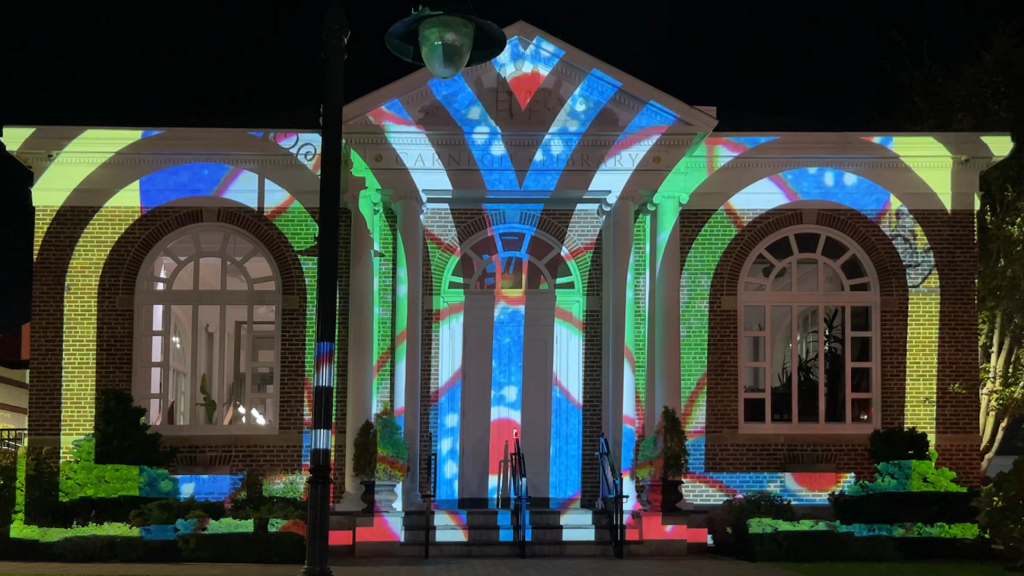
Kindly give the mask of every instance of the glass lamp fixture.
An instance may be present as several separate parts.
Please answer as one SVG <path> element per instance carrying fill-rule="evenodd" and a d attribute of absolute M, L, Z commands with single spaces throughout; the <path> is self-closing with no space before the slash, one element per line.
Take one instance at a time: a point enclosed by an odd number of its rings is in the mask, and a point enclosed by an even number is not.
<path fill-rule="evenodd" d="M 435 11 L 424 8 L 393 25 L 386 35 L 386 45 L 398 58 L 426 67 L 438 78 L 449 79 L 459 74 L 464 68 L 481 64 L 501 54 L 507 42 L 504 32 L 495 24 L 473 16 Z"/>

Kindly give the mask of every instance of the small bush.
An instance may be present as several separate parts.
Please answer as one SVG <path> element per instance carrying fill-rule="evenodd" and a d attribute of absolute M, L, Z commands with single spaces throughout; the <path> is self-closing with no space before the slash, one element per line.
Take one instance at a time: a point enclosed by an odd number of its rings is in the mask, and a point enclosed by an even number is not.
<path fill-rule="evenodd" d="M 124 390 L 105 388 L 99 391 L 95 422 L 96 455 L 95 464 L 117 464 L 166 468 L 176 460 L 177 447 L 162 449 L 162 434 L 150 431 L 150 426 L 145 423 L 146 409 L 136 405 L 131 394 Z"/>
<path fill-rule="evenodd" d="M 728 530 L 735 540 L 741 547 L 746 546 L 749 533 L 748 522 L 754 518 L 760 518 L 791 521 L 796 520 L 797 516 L 790 500 L 768 492 L 752 492 L 742 497 L 736 497 L 724 503 L 728 520 Z"/>
<path fill-rule="evenodd" d="M 909 460 L 885 462 L 878 464 L 878 470 L 873 480 L 858 482 L 845 491 L 852 496 L 856 496 L 875 493 L 896 492 L 966 492 L 967 488 L 955 484 L 956 473 L 944 467 L 939 469 L 935 466 L 938 456 L 937 452 L 931 451 L 927 460 Z"/>
<path fill-rule="evenodd" d="M 980 511 L 978 519 L 980 525 L 1014 560 L 1018 568 L 1024 566 L 1024 458 L 1017 458 L 1011 469 L 997 474 L 990 484 L 982 489 L 980 495 L 975 502 Z"/>
<path fill-rule="evenodd" d="M 173 525 L 179 520 L 203 519 L 220 520 L 226 516 L 226 510 L 223 502 L 213 501 L 199 501 L 191 498 L 183 501 L 173 500 L 160 500 L 145 504 L 139 509 L 131 513 L 130 518 L 132 525 L 136 526 L 167 525 Z"/>
<path fill-rule="evenodd" d="M 895 461 L 910 460 L 928 460 L 930 444 L 926 433 L 912 427 L 907 429 L 901 428 L 888 428 L 872 432 L 869 438 L 869 448 L 868 453 L 871 460 L 876 464 Z"/>
<path fill-rule="evenodd" d="M 374 425 L 370 420 L 366 420 L 360 427 L 354 440 L 353 451 L 353 472 L 356 476 L 365 480 L 370 480 L 374 478 L 376 465 L 377 448 L 376 433 Z"/>
<path fill-rule="evenodd" d="M 753 560 L 760 562 L 796 562 L 891 561 L 901 559 L 892 538 L 878 537 L 857 537 L 853 534 L 824 531 L 807 531 L 805 532 L 778 532 L 762 534 L 753 534 L 749 536 L 749 550 Z"/>

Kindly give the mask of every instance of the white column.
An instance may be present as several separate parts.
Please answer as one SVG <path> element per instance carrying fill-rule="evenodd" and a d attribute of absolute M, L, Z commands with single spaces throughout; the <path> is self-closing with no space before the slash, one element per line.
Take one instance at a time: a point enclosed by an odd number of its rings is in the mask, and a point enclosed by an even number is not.
<path fill-rule="evenodd" d="M 416 509 L 422 505 L 419 489 L 420 427 L 420 384 L 422 305 L 422 253 L 423 236 L 422 217 L 424 206 L 423 198 L 418 191 L 385 191 L 396 212 L 398 235 L 398 248 L 404 256 L 405 270 L 398 269 L 399 278 L 396 286 L 397 312 L 405 315 L 405 343 L 404 366 L 400 363 L 396 365 L 395 384 L 395 407 L 399 407 L 399 402 L 404 402 L 404 435 L 408 445 L 409 468 L 408 475 L 402 485 L 401 501 L 403 510 Z M 405 295 L 400 289 L 405 284 Z M 403 295 L 406 300 L 402 306 Z"/>
<path fill-rule="evenodd" d="M 667 406 L 681 413 L 680 320 L 679 282 L 680 276 L 678 219 L 682 200 L 678 193 L 659 191 L 653 199 L 654 213 L 651 219 L 649 278 L 649 298 L 648 321 L 649 334 L 648 363 L 654 369 L 648 371 L 647 395 L 645 405 L 645 433 L 649 436 L 654 433 L 662 408 Z"/>
<path fill-rule="evenodd" d="M 351 240 L 351 269 L 349 295 L 349 320 L 347 398 L 346 418 L 345 494 L 338 508 L 345 510 L 360 510 L 363 506 L 360 497 L 363 490 L 359 478 L 354 473 L 354 440 L 361 425 L 372 417 L 373 410 L 372 401 L 374 350 L 373 328 L 374 310 L 374 266 L 373 217 L 381 211 L 380 191 L 352 190 L 343 198 L 352 213 Z"/>
<path fill-rule="evenodd" d="M 623 414 L 624 376 L 626 359 L 626 291 L 633 288 L 627 285 L 628 269 L 633 246 L 635 208 L 643 200 L 638 192 L 622 192 L 610 208 L 605 206 L 602 239 L 603 275 L 602 279 L 604 343 L 604 369 L 605 391 L 602 412 L 602 429 L 607 439 L 613 462 L 621 468 Z"/>

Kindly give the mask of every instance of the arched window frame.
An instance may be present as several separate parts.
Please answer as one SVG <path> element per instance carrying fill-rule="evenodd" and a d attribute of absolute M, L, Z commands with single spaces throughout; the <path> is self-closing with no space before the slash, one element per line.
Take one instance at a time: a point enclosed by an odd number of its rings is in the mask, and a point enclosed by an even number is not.
<path fill-rule="evenodd" d="M 738 422 L 740 431 L 746 433 L 835 433 L 866 434 L 880 426 L 881 347 L 879 283 L 872 262 L 857 243 L 840 232 L 825 227 L 805 225 L 790 227 L 773 234 L 759 244 L 746 258 L 737 286 L 738 334 Z M 808 311 L 817 306 L 818 333 L 827 332 L 824 316 L 827 308 L 843 310 L 842 346 L 844 377 L 844 422 L 829 422 L 826 413 L 826 386 L 822 381 L 822 374 L 826 369 L 821 362 L 826 346 L 816 335 L 818 354 L 815 358 L 818 379 L 817 422 L 803 421 L 801 409 L 798 405 L 799 377 L 790 371 L 791 394 L 789 421 L 776 421 L 772 404 L 773 394 L 775 333 L 772 328 L 772 313 L 791 307 L 789 319 L 791 330 L 788 341 L 790 365 L 799 365 L 799 329 L 801 310 Z M 817 262 L 816 290 L 802 291 L 793 286 L 787 291 L 773 291 L 769 289 L 783 267 L 788 265 L 791 272 L 797 268 L 797 261 L 811 259 Z M 824 263 L 831 264 L 843 283 L 843 291 L 824 291 L 825 269 Z M 820 234 L 815 253 L 801 252 L 795 237 L 802 234 Z M 822 254 L 828 236 L 845 245 L 846 253 L 834 260 Z M 765 251 L 783 238 L 788 238 L 793 254 L 780 260 Z M 859 345 L 857 351 L 869 350 L 869 361 L 850 361 L 851 342 L 855 339 L 863 343 L 864 337 L 870 339 L 867 346 Z M 853 390 L 852 370 L 862 375 L 865 369 L 870 371 L 868 392 Z M 854 258 L 859 259 L 865 276 L 850 279 L 841 266 Z M 765 256 L 772 267 L 769 277 L 763 280 L 751 271 L 760 256 Z M 747 403 L 752 400 L 755 407 L 763 399 L 763 421 L 749 421 Z M 859 309 L 858 322 L 868 319 L 867 329 L 849 330 L 854 307 Z M 763 373 L 763 391 L 748 391 L 748 381 L 757 382 L 760 368 Z M 854 412 L 862 412 L 865 402 L 870 402 L 870 417 L 866 420 L 854 420 Z M 757 354 L 759 337 L 763 339 L 762 351 Z M 764 285 L 763 290 L 752 289 L 754 283 Z M 861 377 L 856 381 L 862 385 L 866 380 Z M 764 325 L 754 325 L 760 318 Z"/>
<path fill-rule="evenodd" d="M 147 256 L 135 282 L 134 365 L 133 393 L 136 403 L 151 411 L 155 400 L 159 400 L 160 416 L 147 415 L 147 421 L 164 435 L 276 434 L 278 430 L 280 410 L 281 292 L 281 277 L 276 263 L 264 245 L 241 229 L 221 224 L 204 223 L 181 228 L 162 238 Z M 198 357 L 198 331 L 207 329 L 194 320 L 188 334 L 177 334 L 189 349 L 184 351 L 185 361 L 189 364 L 188 389 L 190 420 L 188 424 L 168 424 L 162 421 L 168 413 L 171 390 L 170 379 L 172 365 L 180 366 L 180 358 L 172 354 L 174 330 L 180 330 L 175 321 L 175 306 L 190 306 L 195 320 L 200 307 L 218 306 L 219 326 L 225 325 L 227 307 L 244 307 L 248 350 L 228 350 L 223 330 L 213 348 L 219 348 L 216 370 L 225 370 L 224 381 L 217 396 L 218 408 L 212 425 L 204 421 L 202 404 L 204 397 L 200 392 L 202 367 L 195 368 Z M 233 396 L 224 364 L 226 356 L 233 353 L 238 364 L 243 365 L 246 381 L 239 394 L 246 411 L 244 424 L 239 425 L 241 417 L 229 418 L 226 397 Z M 198 250 L 195 254 L 180 259 L 165 281 L 153 272 L 157 259 L 170 253 L 169 247 L 190 236 Z M 269 322 L 254 320 L 257 307 L 273 307 L 272 362 L 259 361 L 254 336 Z M 220 287 L 213 289 L 200 288 L 201 273 L 196 275 L 200 261 L 208 258 L 220 258 Z M 272 388 L 269 393 L 254 393 L 253 373 L 273 371 Z M 262 255 L 271 272 L 254 277 L 245 264 Z M 218 249 L 206 249 L 198 238 L 205 233 L 223 234 Z M 238 257 L 227 252 L 233 236 L 251 247 Z M 180 289 L 183 270 L 192 267 L 192 289 Z M 234 267 L 235 282 L 244 281 L 246 289 L 228 289 L 229 270 Z M 261 423 L 255 421 L 252 410 L 259 401 L 266 407 Z M 163 381 L 159 392 L 151 385 L 158 375 Z M 156 325 L 155 309 L 163 313 L 160 325 Z M 161 337 L 162 354 L 157 354 L 158 344 L 154 336 Z M 241 367 L 231 364 L 237 373 Z"/>

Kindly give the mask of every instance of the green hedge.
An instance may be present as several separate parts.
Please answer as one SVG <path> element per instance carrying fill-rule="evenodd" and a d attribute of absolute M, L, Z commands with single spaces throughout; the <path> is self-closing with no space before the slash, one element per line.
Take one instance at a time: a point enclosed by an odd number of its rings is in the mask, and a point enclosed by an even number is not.
<path fill-rule="evenodd" d="M 52 561 L 56 559 L 66 562 L 108 562 L 112 561 L 142 563 L 174 563 L 178 562 L 217 563 L 302 564 L 305 552 L 304 537 L 291 533 L 271 534 L 233 534 L 181 536 L 174 541 L 147 541 L 138 537 L 90 535 L 70 537 L 54 542 L 42 542 L 31 540 L 14 540 L 0 535 L 0 561 Z"/>
<path fill-rule="evenodd" d="M 856 496 L 842 493 L 836 494 L 830 497 L 830 503 L 835 513 L 836 519 L 843 524 L 892 524 L 913 522 L 927 524 L 976 522 L 979 512 L 972 502 L 975 496 L 975 492 L 880 492 Z"/>
<path fill-rule="evenodd" d="M 980 531 L 977 523 L 958 523 L 954 524 L 938 523 L 934 524 L 912 523 L 886 524 L 855 524 L 847 525 L 836 522 L 809 519 L 794 521 L 785 521 L 766 518 L 755 518 L 748 521 L 749 534 L 761 534 L 781 532 L 795 532 L 818 531 L 848 532 L 860 537 L 883 536 L 901 538 L 936 538 L 973 540 L 980 537 Z"/>
<path fill-rule="evenodd" d="M 853 532 L 803 531 L 799 532 L 779 532 L 748 535 L 748 543 L 751 559 L 762 562 L 844 562 L 859 561 L 883 562 L 905 560 L 940 559 L 961 559 L 982 560 L 996 557 L 987 540 L 960 541 L 938 538 L 897 538 L 882 536 L 857 537 Z"/>

